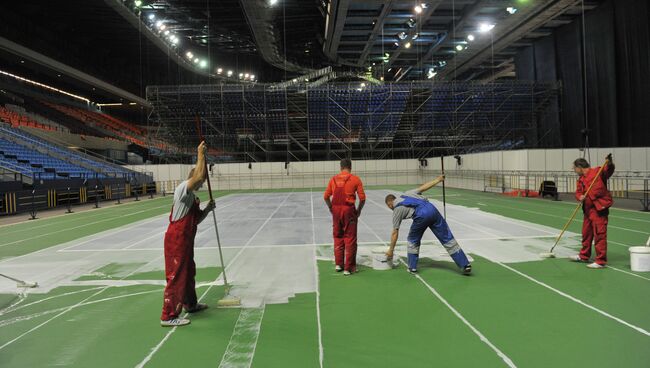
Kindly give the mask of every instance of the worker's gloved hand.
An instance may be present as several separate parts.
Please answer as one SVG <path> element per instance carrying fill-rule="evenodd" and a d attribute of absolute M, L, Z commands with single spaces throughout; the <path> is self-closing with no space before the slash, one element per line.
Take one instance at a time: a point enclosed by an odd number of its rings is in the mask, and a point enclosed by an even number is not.
<path fill-rule="evenodd" d="M 215 204 L 214 200 L 210 200 L 207 205 L 205 209 L 206 212 L 209 212 L 215 209 L 216 208 L 216 204 Z"/>
<path fill-rule="evenodd" d="M 613 161 L 612 155 L 610 152 L 606 157 L 606 158 L 610 164 L 614 162 Z"/>
<path fill-rule="evenodd" d="M 584 201 L 586 197 L 585 195 L 581 195 L 579 199 L 580 202 L 584 202 Z"/>

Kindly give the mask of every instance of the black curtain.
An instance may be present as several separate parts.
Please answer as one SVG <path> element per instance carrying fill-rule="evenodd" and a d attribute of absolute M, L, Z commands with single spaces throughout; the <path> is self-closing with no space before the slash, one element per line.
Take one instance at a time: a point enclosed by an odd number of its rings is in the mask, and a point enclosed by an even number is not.
<path fill-rule="evenodd" d="M 617 83 L 618 120 L 619 124 L 617 131 L 620 146 L 650 146 L 650 6 L 647 0 L 615 0 L 614 5 L 614 13 L 616 25 L 615 34 L 616 46 L 615 50 L 617 67 L 616 73 Z"/>
<path fill-rule="evenodd" d="M 534 46 L 520 49 L 515 57 L 517 78 L 523 80 L 560 80 L 563 86 L 560 101 L 560 141 L 541 142 L 543 146 L 569 147 L 581 147 L 585 144 L 582 133 L 585 128 L 589 128 L 589 142 L 591 146 L 650 146 L 650 6 L 647 0 L 607 0 L 585 15 L 585 38 L 580 15 L 571 23 L 556 29 L 552 35 L 535 41 Z M 549 125 L 549 119 L 540 121 L 540 126 Z M 586 61 L 583 66 L 583 49 Z"/>

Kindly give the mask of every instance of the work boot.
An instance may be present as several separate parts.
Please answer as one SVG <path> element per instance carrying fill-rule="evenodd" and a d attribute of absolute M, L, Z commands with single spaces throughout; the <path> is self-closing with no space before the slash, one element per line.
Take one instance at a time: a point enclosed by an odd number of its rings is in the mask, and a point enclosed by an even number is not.
<path fill-rule="evenodd" d="M 472 267 L 471 264 L 463 268 L 463 274 L 466 275 L 470 275 L 472 271 Z"/>
<path fill-rule="evenodd" d="M 343 267 L 339 266 L 341 265 L 336 265 L 335 268 L 335 272 L 339 272 L 343 271 Z"/>
<path fill-rule="evenodd" d="M 595 263 L 588 264 L 587 267 L 591 269 L 602 269 L 606 267 L 607 266 L 603 265 L 593 262 Z"/>
<path fill-rule="evenodd" d="M 162 327 L 173 327 L 189 325 L 191 322 L 189 319 L 176 317 L 178 318 L 176 318 L 164 321 L 161 320 L 160 323 Z"/>
<path fill-rule="evenodd" d="M 343 274 L 344 276 L 348 276 L 352 274 L 350 271 L 346 270 L 342 272 L 344 273 Z"/>
<path fill-rule="evenodd" d="M 569 260 L 573 262 L 579 262 L 584 263 L 588 262 L 588 259 L 584 259 L 579 255 L 574 255 L 569 257 Z"/>

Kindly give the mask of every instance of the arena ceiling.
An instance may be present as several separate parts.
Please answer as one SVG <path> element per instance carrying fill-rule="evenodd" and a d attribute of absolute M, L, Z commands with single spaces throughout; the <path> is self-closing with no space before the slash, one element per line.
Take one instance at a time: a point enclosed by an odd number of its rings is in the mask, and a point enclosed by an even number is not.
<path fill-rule="evenodd" d="M 279 82 L 329 66 L 338 72 L 355 73 L 389 81 L 440 79 L 489 80 L 514 77 L 513 57 L 519 47 L 530 45 L 536 39 L 550 34 L 554 28 L 578 20 L 583 11 L 596 7 L 599 1 L 553 0 L 197 0 L 23 0 L 19 2 L 3 2 L 0 14 L 0 36 L 10 40 L 139 96 L 147 85 L 220 82 Z M 7 56 L 1 59 L 13 72 L 45 78 L 53 83 L 64 79 L 66 86 L 92 94 L 86 83 L 52 70 L 49 66 Z M 110 99 L 112 95 L 104 93 L 97 98 Z M 1 55 L 12 53 L 5 49 Z"/>

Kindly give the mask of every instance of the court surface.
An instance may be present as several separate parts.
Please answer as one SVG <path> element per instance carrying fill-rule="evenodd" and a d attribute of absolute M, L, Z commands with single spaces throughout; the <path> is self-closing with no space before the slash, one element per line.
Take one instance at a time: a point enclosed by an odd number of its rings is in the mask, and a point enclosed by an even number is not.
<path fill-rule="evenodd" d="M 424 239 L 419 276 L 408 275 L 402 265 L 391 271 L 372 271 L 372 251 L 389 240 L 392 214 L 383 204 L 383 196 L 412 188 L 397 186 L 368 190 L 368 202 L 359 223 L 359 263 L 363 265 L 359 273 L 347 278 L 333 271 L 330 218 L 319 191 L 217 192 L 217 214 L 229 280 L 234 284 L 233 293 L 243 298 L 243 309 L 217 309 L 214 304 L 224 292 L 211 216 L 200 226 L 196 241 L 197 295 L 214 308 L 193 317 L 191 326 L 165 330 L 158 325 L 164 283 L 162 241 L 171 201 L 169 197 L 119 205 L 106 203 L 102 209 L 0 227 L 0 272 L 39 282 L 39 287 L 20 293 L 12 282 L 0 280 L 0 366 L 11 367 L 71 366 L 80 367 L 171 367 L 183 364 L 222 367 L 420 367 L 464 365 L 483 367 L 611 367 L 647 367 L 650 360 L 650 275 L 630 272 L 627 247 L 644 243 L 650 228 L 650 214 L 614 208 L 610 217 L 610 268 L 595 271 L 563 259 L 541 260 L 537 254 L 548 250 L 573 208 L 571 203 L 519 198 L 461 190 L 448 190 L 447 219 L 457 239 L 474 261 L 474 275 L 463 277 L 430 232 Z M 556 252 L 560 257 L 576 253 L 580 222 L 575 220 Z M 430 197 L 440 209 L 440 190 L 433 190 Z M 409 223 L 404 223 L 399 240 L 405 240 Z M 398 255 L 405 256 L 405 245 L 398 246 Z"/>

